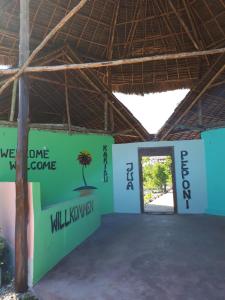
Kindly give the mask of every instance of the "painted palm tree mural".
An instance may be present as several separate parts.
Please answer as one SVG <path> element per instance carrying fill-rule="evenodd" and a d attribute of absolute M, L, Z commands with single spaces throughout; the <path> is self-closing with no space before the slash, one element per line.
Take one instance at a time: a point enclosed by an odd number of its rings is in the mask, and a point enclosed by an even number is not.
<path fill-rule="evenodd" d="M 82 195 L 89 194 L 90 194 L 90 191 L 97 188 L 93 186 L 89 186 L 87 183 L 87 181 L 85 175 L 85 169 L 90 165 L 92 161 L 92 157 L 90 153 L 88 151 L 84 150 L 85 151 L 82 151 L 78 154 L 77 159 L 79 162 L 82 168 L 82 177 L 84 185 L 73 190 L 76 191 L 86 191 L 85 193 L 83 192 Z"/>
<path fill-rule="evenodd" d="M 85 168 L 91 164 L 92 160 L 91 154 L 87 151 L 81 151 L 78 156 L 77 159 L 82 167 L 82 175 L 85 187 L 86 185 L 87 187 L 87 182 L 85 177 L 85 173 L 84 172 Z"/>

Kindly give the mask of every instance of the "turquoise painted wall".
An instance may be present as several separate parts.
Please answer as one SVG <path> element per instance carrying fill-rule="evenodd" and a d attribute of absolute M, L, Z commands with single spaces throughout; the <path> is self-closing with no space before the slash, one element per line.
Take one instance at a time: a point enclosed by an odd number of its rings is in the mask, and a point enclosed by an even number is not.
<path fill-rule="evenodd" d="M 208 199 L 208 206 L 207 213 L 212 214 L 221 215 L 225 215 L 225 154 L 224 156 L 225 150 L 225 128 L 218 129 L 202 132 L 202 138 L 204 141 L 205 146 L 206 168 L 207 185 Z"/>
<path fill-rule="evenodd" d="M 82 242 L 97 229 L 100 224 L 100 211 L 99 204 L 100 200 L 94 193 L 86 197 L 80 197 L 79 199 L 57 204 L 43 210 L 41 207 L 41 200 L 40 196 L 41 192 L 39 183 L 33 183 L 33 194 L 34 216 L 34 227 L 35 231 L 34 240 L 33 275 L 33 284 L 37 283 L 42 277 L 66 255 Z M 52 232 L 52 221 L 55 221 L 57 218 L 60 219 L 59 223 L 62 228 L 58 226 L 57 229 Z M 56 214 L 60 212 L 60 217 Z"/>
<path fill-rule="evenodd" d="M 112 145 L 114 141 L 112 137 L 93 134 L 74 134 L 70 135 L 65 132 L 57 132 L 34 130 L 30 130 L 29 137 L 29 160 L 28 164 L 30 169 L 28 173 L 30 182 L 40 182 L 41 188 L 41 200 L 43 208 L 61 202 L 79 199 L 79 193 L 72 190 L 83 185 L 81 167 L 77 159 L 79 152 L 85 150 L 89 151 L 92 157 L 92 163 L 85 168 L 85 175 L 88 185 L 97 187 L 95 194 L 100 202 L 100 212 L 104 214 L 113 212 L 113 197 L 112 174 Z M 15 181 L 15 169 L 10 169 L 15 163 L 15 152 L 17 136 L 17 132 L 16 128 L 0 127 L 0 181 Z M 104 182 L 104 158 L 103 147 L 107 146 L 107 164 L 108 182 Z"/>

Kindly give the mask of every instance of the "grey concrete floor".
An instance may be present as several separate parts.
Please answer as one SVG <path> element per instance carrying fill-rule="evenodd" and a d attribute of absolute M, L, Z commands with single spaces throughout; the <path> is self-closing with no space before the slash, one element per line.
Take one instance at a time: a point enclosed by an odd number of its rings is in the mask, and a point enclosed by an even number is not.
<path fill-rule="evenodd" d="M 65 258 L 36 285 L 34 289 L 41 300 L 85 300 L 89 299 L 100 300 L 181 300 L 214 300 L 225 299 L 225 217 L 195 215 L 184 216 L 180 215 L 133 215 L 115 214 L 103 218 L 102 227 L 92 236 Z"/>

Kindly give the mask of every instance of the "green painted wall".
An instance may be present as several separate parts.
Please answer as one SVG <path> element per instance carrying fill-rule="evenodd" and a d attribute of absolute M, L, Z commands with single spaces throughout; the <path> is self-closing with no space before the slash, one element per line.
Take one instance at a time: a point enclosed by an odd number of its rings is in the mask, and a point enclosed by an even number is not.
<path fill-rule="evenodd" d="M 217 129 L 203 132 L 201 136 L 204 141 L 205 146 L 206 168 L 207 185 L 208 201 L 208 206 L 207 213 L 212 214 L 221 215 L 225 215 L 225 157 L 224 153 L 225 145 L 225 128 Z"/>
<path fill-rule="evenodd" d="M 55 132 L 34 130 L 30 130 L 29 139 L 28 171 L 29 181 L 33 183 L 34 228 L 33 280 L 34 285 L 39 280 L 55 265 L 66 255 L 96 230 L 100 224 L 100 218 L 102 214 L 113 213 L 112 155 L 112 150 L 113 138 L 108 136 L 76 134 L 70 135 L 64 132 Z M 15 181 L 15 169 L 12 168 L 15 163 L 17 132 L 16 128 L 0 127 L 0 181 L 11 182 Z M 82 167 L 77 159 L 79 153 L 85 150 L 91 153 L 92 161 L 85 169 L 85 176 L 88 185 L 96 187 L 94 190 L 88 190 L 89 194 L 82 195 L 80 191 L 74 191 L 75 188 L 83 187 Z M 107 172 L 108 180 L 104 180 L 105 176 Z"/>
<path fill-rule="evenodd" d="M 100 212 L 99 203 L 100 199 L 94 194 L 87 197 L 80 197 L 76 200 L 69 201 L 54 205 L 45 209 L 41 209 L 40 188 L 40 183 L 33 183 L 33 193 L 34 215 L 34 227 L 35 231 L 34 240 L 33 274 L 33 283 L 35 284 L 55 265 L 66 255 L 96 230 L 100 224 Z M 76 210 L 76 221 L 69 224 L 70 219 L 69 210 L 75 207 L 83 207 L 91 201 L 93 204 L 93 211 L 86 215 L 81 216 L 79 212 L 79 217 Z M 66 218 L 69 225 L 59 230 L 52 233 L 51 220 L 51 215 L 54 219 L 57 212 L 61 212 L 62 221 L 61 223 L 65 225 L 64 221 L 65 215 L 65 209 L 68 212 Z"/>
<path fill-rule="evenodd" d="M 54 204 L 79 198 L 79 193 L 72 190 L 83 185 L 81 169 L 77 157 L 80 151 L 87 150 L 92 154 L 92 164 L 85 169 L 86 179 L 88 184 L 97 187 L 95 194 L 100 202 L 100 212 L 104 214 L 113 212 L 113 197 L 112 174 L 112 150 L 113 138 L 110 136 L 103 136 L 92 134 L 76 134 L 70 135 L 64 132 L 55 132 L 35 130 L 30 130 L 29 139 L 29 149 L 39 151 L 39 153 L 30 152 L 29 166 L 34 169 L 29 170 L 29 181 L 34 182 L 40 182 L 41 188 L 41 200 L 43 208 Z M 10 161 L 12 165 L 16 161 L 14 160 L 17 136 L 17 130 L 14 128 L 0 127 L 0 181 L 15 181 L 15 170 L 10 170 Z M 105 183 L 103 179 L 104 172 L 103 145 L 107 145 L 108 153 L 108 160 L 107 169 L 109 181 Z M 40 167 L 44 162 L 50 165 L 50 169 L 39 170 L 34 168 Z M 34 153 L 39 156 L 34 158 Z M 7 151 L 8 157 L 4 157 Z"/>

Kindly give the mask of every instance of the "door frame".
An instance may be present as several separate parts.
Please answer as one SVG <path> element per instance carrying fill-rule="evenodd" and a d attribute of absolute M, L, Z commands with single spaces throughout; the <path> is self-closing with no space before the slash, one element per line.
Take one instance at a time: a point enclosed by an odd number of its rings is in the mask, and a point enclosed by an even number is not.
<path fill-rule="evenodd" d="M 145 156 L 171 156 L 172 160 L 172 175 L 173 191 L 174 211 L 173 213 L 176 214 L 177 212 L 177 195 L 176 186 L 175 165 L 175 161 L 174 148 L 175 147 L 171 146 L 162 147 L 144 147 L 138 148 L 138 152 L 139 172 L 140 194 L 140 207 L 141 213 L 146 213 L 144 210 L 144 205 L 143 184 L 143 178 L 142 161 L 142 157 Z"/>

